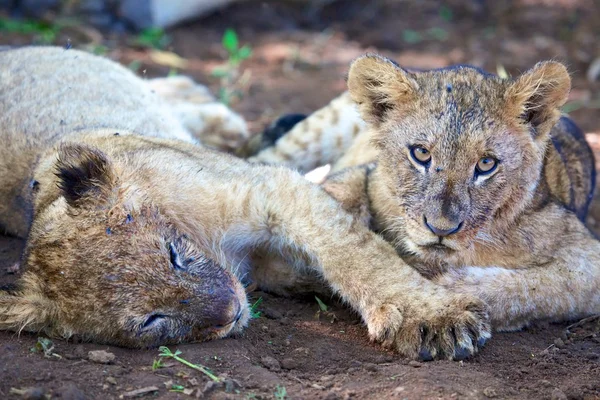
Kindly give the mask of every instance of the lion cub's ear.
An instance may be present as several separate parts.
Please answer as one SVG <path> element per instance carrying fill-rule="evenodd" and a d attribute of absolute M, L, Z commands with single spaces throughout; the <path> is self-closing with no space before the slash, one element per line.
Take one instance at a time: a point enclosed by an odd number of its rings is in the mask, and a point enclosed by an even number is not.
<path fill-rule="evenodd" d="M 519 117 L 532 127 L 535 135 L 540 136 L 548 133 L 560 117 L 560 108 L 567 100 L 571 85 L 571 79 L 565 66 L 559 62 L 548 61 L 539 63 L 516 79 L 509 87 L 505 93 L 506 110 L 510 113 L 510 117 Z"/>
<path fill-rule="evenodd" d="M 351 64 L 348 76 L 348 86 L 351 97 L 358 106 L 362 118 L 367 122 L 377 126 L 383 122 L 390 111 L 402 112 L 405 107 L 416 98 L 416 93 L 419 87 L 416 81 L 412 78 L 410 73 L 404 70 L 392 61 L 384 57 L 376 55 L 366 55 L 357 59 Z"/>
<path fill-rule="evenodd" d="M 69 205 L 73 207 L 79 207 L 91 202 L 95 202 L 106 199 L 106 198 L 114 186 L 115 180 L 115 175 L 110 161 L 106 155 L 100 151 L 84 145 L 67 143 L 60 146 L 58 152 L 58 159 L 56 169 L 56 175 L 59 179 L 59 186 L 63 194 Z"/>

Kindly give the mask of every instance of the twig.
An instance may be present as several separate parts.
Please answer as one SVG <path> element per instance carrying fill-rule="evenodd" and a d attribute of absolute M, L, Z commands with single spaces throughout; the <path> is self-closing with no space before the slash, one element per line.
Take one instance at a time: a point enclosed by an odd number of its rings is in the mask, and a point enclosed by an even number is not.
<path fill-rule="evenodd" d="M 163 357 L 172 358 L 177 361 L 189 367 L 199 371 L 207 376 L 215 382 L 219 382 L 222 380 L 207 369 L 208 368 L 198 364 L 194 364 L 180 357 L 181 351 L 177 350 L 173 354 L 168 347 L 162 346 L 158 348 L 160 352 L 159 357 Z"/>

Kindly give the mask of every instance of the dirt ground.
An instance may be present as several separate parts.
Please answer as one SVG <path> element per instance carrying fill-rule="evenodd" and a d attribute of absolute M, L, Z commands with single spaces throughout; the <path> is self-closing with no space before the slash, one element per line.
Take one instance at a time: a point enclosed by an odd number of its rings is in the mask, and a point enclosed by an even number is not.
<path fill-rule="evenodd" d="M 286 299 L 263 293 L 252 293 L 252 299 L 262 298 L 260 317 L 253 320 L 243 336 L 205 343 L 175 346 L 186 360 L 204 365 L 225 379 L 226 384 L 212 384 L 204 374 L 168 359 L 163 368 L 152 371 L 153 360 L 158 359 L 158 350 L 135 351 L 115 347 L 54 341 L 53 357 L 34 350 L 39 335 L 0 332 L 0 398 L 22 398 L 111 399 L 135 397 L 130 391 L 155 386 L 143 398 L 177 399 L 194 398 L 333 399 L 506 398 L 600 399 L 600 325 L 594 320 L 569 328 L 569 324 L 541 323 L 522 332 L 497 334 L 478 356 L 463 362 L 440 361 L 420 363 L 403 359 L 372 344 L 357 316 L 331 299 L 323 299 L 338 319 L 315 318 L 319 307 L 314 298 Z M 527 0 L 501 2 L 485 1 L 341 1 L 317 1 L 309 8 L 295 2 L 247 2 L 218 12 L 204 20 L 169 31 L 173 41 L 169 49 L 189 61 L 183 72 L 217 90 L 220 82 L 209 73 L 226 58 L 220 43 L 224 28 L 234 27 L 243 43 L 253 47 L 253 56 L 240 67 L 249 74 L 247 93 L 233 107 L 247 118 L 255 132 L 279 114 L 287 112 L 309 112 L 321 106 L 344 89 L 344 75 L 349 61 L 367 51 L 378 51 L 410 67 L 429 68 L 458 63 L 475 64 L 495 73 L 499 65 L 514 75 L 540 60 L 552 58 L 566 62 L 573 75 L 572 116 L 586 132 L 600 159 L 600 111 L 592 106 L 600 97 L 600 82 L 589 82 L 585 76 L 592 61 L 600 56 L 600 5 L 597 1 Z M 130 48 L 106 36 L 109 56 L 126 64 L 141 60 L 140 73 L 153 77 L 167 74 L 171 68 L 154 63 L 147 51 Z M 13 282 L 17 278 L 6 269 L 19 258 L 20 240 L 0 237 L 0 285 Z M 99 364 L 88 359 L 88 351 L 107 350 L 116 356 L 110 364 Z M 590 227 L 600 234 L 600 199 L 596 199 L 589 220 Z M 0 44 L 27 45 L 28 36 L 5 35 Z M 171 391 L 193 389 L 190 394 Z M 24 394 L 18 390 L 36 388 Z"/>

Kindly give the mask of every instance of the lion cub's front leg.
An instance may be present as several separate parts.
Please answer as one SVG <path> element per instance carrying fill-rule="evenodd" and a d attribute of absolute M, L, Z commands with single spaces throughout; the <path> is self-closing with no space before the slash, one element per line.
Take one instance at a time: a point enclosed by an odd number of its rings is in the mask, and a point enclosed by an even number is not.
<path fill-rule="evenodd" d="M 453 292 L 474 295 L 485 301 L 489 306 L 493 329 L 501 331 L 508 331 L 520 329 L 528 325 L 533 321 L 542 319 L 554 321 L 570 320 L 600 313 L 600 244 L 574 214 L 553 205 L 519 227 L 519 233 L 523 237 L 513 238 L 513 245 L 509 247 L 517 254 L 529 254 L 529 259 L 522 259 L 516 269 L 496 267 L 468 267 L 458 268 L 440 277 L 437 281 Z M 536 235 L 536 243 L 526 241 L 528 235 Z"/>
<path fill-rule="evenodd" d="M 269 179 L 253 178 L 251 187 L 246 188 L 250 194 L 243 195 L 230 190 L 231 195 L 239 206 L 240 225 L 233 224 L 228 235 L 238 248 L 242 239 L 251 241 L 248 246 L 262 248 L 277 254 L 291 254 L 290 261 L 296 268 L 309 268 L 320 274 L 332 289 L 360 313 L 367 326 L 371 337 L 409 357 L 461 359 L 474 353 L 490 336 L 486 306 L 474 296 L 454 294 L 424 278 L 401 259 L 390 245 L 345 211 L 320 188 L 308 182 L 296 173 L 280 167 L 275 175 L 272 168 L 258 174 Z M 227 211 L 236 214 L 231 205 Z M 261 166 L 254 171 L 261 171 Z"/>

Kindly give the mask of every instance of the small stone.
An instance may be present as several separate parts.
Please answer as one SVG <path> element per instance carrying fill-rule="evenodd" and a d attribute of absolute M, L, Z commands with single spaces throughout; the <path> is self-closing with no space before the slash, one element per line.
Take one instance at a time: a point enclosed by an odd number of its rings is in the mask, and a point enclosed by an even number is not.
<path fill-rule="evenodd" d="M 564 341 L 560 338 L 558 338 L 554 340 L 554 344 L 557 348 L 562 349 L 565 345 Z"/>
<path fill-rule="evenodd" d="M 394 393 L 397 394 L 405 391 L 405 387 L 401 386 L 399 386 L 394 389 Z"/>
<path fill-rule="evenodd" d="M 199 384 L 198 380 L 196 378 L 192 378 L 188 380 L 188 383 L 193 386 L 198 386 Z"/>
<path fill-rule="evenodd" d="M 205 385 L 202 391 L 198 390 L 197 397 L 206 397 L 207 395 L 223 386 L 223 382 L 208 381 Z"/>
<path fill-rule="evenodd" d="M 376 372 L 380 369 L 379 368 L 376 364 L 372 363 L 364 363 L 363 366 L 364 369 L 371 372 Z"/>
<path fill-rule="evenodd" d="M 540 385 L 547 387 L 553 386 L 552 385 L 552 383 L 550 381 L 546 380 L 540 380 Z"/>
<path fill-rule="evenodd" d="M 324 400 L 339 400 L 340 398 L 340 396 L 336 393 L 332 391 L 330 391 L 324 398 Z"/>
<path fill-rule="evenodd" d="M 283 314 L 280 312 L 274 309 L 270 308 L 266 308 L 262 310 L 262 315 L 269 319 L 278 320 L 282 318 L 283 318 Z"/>
<path fill-rule="evenodd" d="M 296 369 L 298 367 L 298 363 L 295 359 L 291 358 L 286 358 L 281 361 L 281 366 L 283 369 L 290 370 Z"/>
<path fill-rule="evenodd" d="M 557 388 L 553 390 L 551 394 L 551 400 L 567 400 L 567 397 L 564 392 Z"/>
<path fill-rule="evenodd" d="M 86 395 L 83 392 L 83 391 L 76 386 L 72 384 L 68 386 L 61 390 L 61 399 L 70 400 L 83 400 L 87 399 Z"/>
<path fill-rule="evenodd" d="M 225 387 L 225 391 L 228 393 L 232 393 L 236 390 L 243 388 L 242 387 L 241 383 L 237 380 L 235 379 L 227 378 L 223 380 L 223 382 Z"/>
<path fill-rule="evenodd" d="M 122 395 L 123 397 L 130 398 L 141 396 L 152 393 L 156 392 L 160 389 L 159 388 L 155 386 L 150 386 L 138 389 L 127 392 Z"/>
<path fill-rule="evenodd" d="M 487 387 L 483 389 L 483 393 L 486 397 L 490 398 L 494 398 L 498 396 L 498 395 L 495 389 L 491 387 Z"/>
<path fill-rule="evenodd" d="M 117 381 L 114 377 L 110 376 L 106 378 L 106 381 L 112 385 L 117 385 Z"/>
<path fill-rule="evenodd" d="M 44 388 L 38 387 L 31 387 L 31 388 L 24 389 L 26 390 L 22 393 L 22 398 L 25 400 L 40 400 L 45 399 L 45 394 L 46 392 Z"/>
<path fill-rule="evenodd" d="M 412 360 L 407 364 L 410 366 L 416 368 L 420 368 L 422 365 L 423 364 L 419 362 L 414 360 Z"/>
<path fill-rule="evenodd" d="M 270 370 L 275 371 L 279 371 L 281 370 L 281 366 L 279 362 L 279 361 L 272 357 L 268 356 L 265 356 L 261 358 L 261 362 L 263 366 L 264 366 Z"/>
<path fill-rule="evenodd" d="M 103 364 L 108 364 L 115 360 L 115 355 L 112 353 L 108 352 L 104 350 L 97 350 L 95 351 L 89 351 L 88 354 L 88 359 L 93 362 Z"/>

